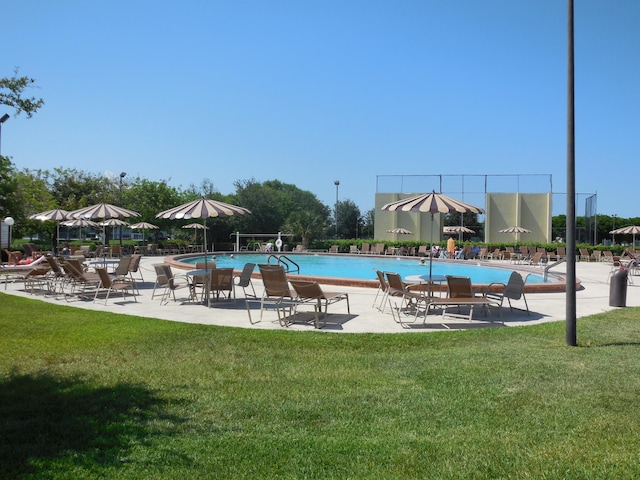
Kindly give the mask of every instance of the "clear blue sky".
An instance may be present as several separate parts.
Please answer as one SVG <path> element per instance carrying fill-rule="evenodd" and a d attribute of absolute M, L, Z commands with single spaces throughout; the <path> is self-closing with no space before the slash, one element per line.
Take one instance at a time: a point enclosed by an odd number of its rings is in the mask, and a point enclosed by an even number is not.
<path fill-rule="evenodd" d="M 15 66 L 24 75 L 35 77 L 40 88 L 31 92 L 47 103 L 32 119 L 12 116 L 2 127 L 2 154 L 11 156 L 17 168 L 73 167 L 97 173 L 121 171 L 185 188 L 207 177 L 222 194 L 233 193 L 235 180 L 282 180 L 314 193 L 330 207 L 335 201 L 334 179 L 340 179 L 340 200 L 351 199 L 364 211 L 373 208 L 377 174 L 553 174 L 554 192 L 566 192 L 566 104 L 567 6 L 564 0 L 457 0 L 163 1 L 2 1 L 1 76 L 10 76 Z M 640 0 L 576 0 L 576 191 L 598 194 L 598 213 L 628 217 L 640 216 L 635 194 L 640 162 Z M 564 204 L 555 205 L 554 213 L 564 213 Z"/>

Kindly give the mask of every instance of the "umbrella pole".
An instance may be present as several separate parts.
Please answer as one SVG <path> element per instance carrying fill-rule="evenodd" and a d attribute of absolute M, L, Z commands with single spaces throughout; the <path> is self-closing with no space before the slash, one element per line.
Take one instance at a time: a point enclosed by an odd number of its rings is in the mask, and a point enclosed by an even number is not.
<path fill-rule="evenodd" d="M 204 225 L 203 234 L 203 239 L 204 243 L 203 248 L 205 259 L 205 270 L 208 270 L 207 259 L 207 245 L 206 226 L 206 218 L 203 218 L 203 227 Z"/>
<path fill-rule="evenodd" d="M 429 284 L 431 284 L 432 278 L 432 273 L 433 251 L 433 227 L 434 215 L 432 212 L 431 217 L 431 221 L 430 242 L 430 255 L 429 276 Z"/>

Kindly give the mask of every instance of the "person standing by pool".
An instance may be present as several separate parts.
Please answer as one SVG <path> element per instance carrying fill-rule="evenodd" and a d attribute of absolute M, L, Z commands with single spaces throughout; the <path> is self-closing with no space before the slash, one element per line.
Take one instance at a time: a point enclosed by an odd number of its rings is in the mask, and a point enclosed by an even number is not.
<path fill-rule="evenodd" d="M 455 254 L 455 242 L 452 236 L 451 235 L 447 242 L 447 246 L 448 256 L 450 258 L 454 258 Z"/>

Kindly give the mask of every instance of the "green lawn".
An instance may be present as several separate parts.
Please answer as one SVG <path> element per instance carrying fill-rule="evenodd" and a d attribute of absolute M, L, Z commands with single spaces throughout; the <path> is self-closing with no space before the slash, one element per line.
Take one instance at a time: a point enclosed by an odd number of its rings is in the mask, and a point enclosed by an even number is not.
<path fill-rule="evenodd" d="M 425 332 L 414 334 L 340 334 L 236 329 L 194 325 L 88 311 L 0 294 L 0 477 L 5 478 L 129 478 L 136 479 L 247 478 L 391 479 L 458 478 L 640 478 L 640 309 L 623 309 L 578 320 L 579 347 L 565 347 L 564 323 L 458 332 Z"/>

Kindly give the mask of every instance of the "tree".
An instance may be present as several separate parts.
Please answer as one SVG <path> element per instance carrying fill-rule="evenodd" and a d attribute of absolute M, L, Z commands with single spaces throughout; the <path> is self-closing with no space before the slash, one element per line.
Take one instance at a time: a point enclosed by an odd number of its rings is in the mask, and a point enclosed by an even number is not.
<path fill-rule="evenodd" d="M 357 238 L 358 232 L 362 232 L 362 220 L 359 209 L 353 201 L 346 199 L 348 200 L 340 201 L 337 204 L 338 213 L 337 218 L 338 224 L 337 228 L 338 234 L 338 238 L 346 239 L 353 238 Z"/>
<path fill-rule="evenodd" d="M 0 104 L 6 105 L 15 109 L 15 116 L 23 112 L 30 118 L 44 105 L 43 99 L 34 97 L 28 98 L 23 97 L 23 93 L 26 88 L 35 86 L 35 79 L 24 76 L 18 76 L 18 69 L 15 69 L 13 77 L 0 78 Z"/>
<path fill-rule="evenodd" d="M 0 156 L 0 218 L 3 219 L 10 215 L 15 216 L 20 203 L 16 199 L 17 184 L 15 168 L 9 157 Z"/>
<path fill-rule="evenodd" d="M 326 219 L 323 219 L 320 215 L 304 210 L 297 210 L 291 214 L 283 227 L 284 230 L 302 238 L 302 245 L 304 249 L 308 249 L 312 239 L 317 236 L 321 236 L 325 231 L 327 224 Z"/>

